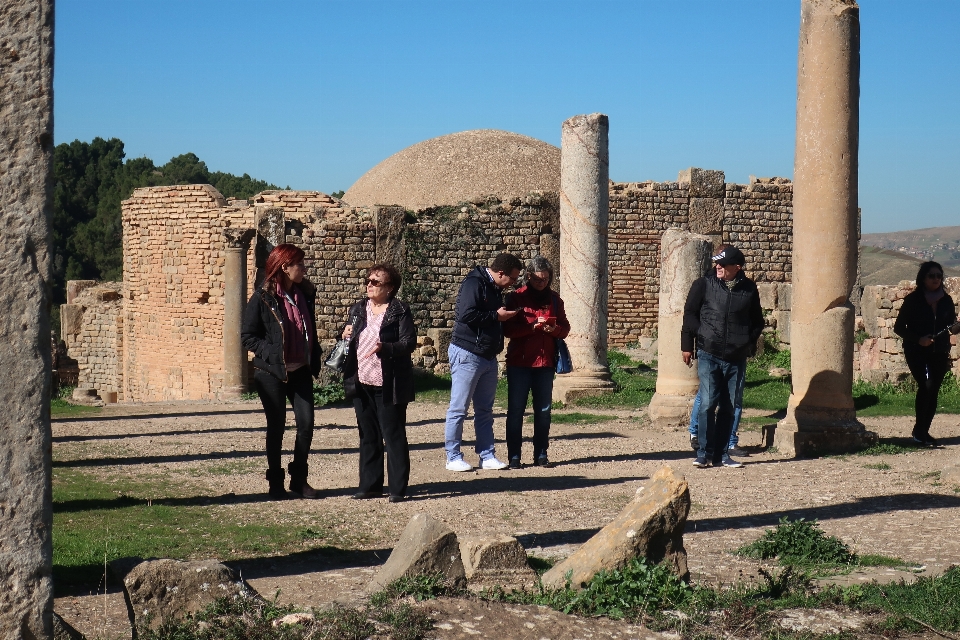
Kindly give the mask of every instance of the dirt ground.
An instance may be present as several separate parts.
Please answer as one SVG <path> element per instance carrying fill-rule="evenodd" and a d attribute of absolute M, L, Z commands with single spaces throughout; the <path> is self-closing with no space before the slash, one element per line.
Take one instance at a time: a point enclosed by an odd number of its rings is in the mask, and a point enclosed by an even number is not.
<path fill-rule="evenodd" d="M 57 464 L 115 478 L 162 475 L 169 482 L 184 481 L 218 513 L 243 521 L 280 521 L 302 526 L 336 517 L 338 535 L 353 542 L 351 551 L 254 558 L 230 563 L 262 594 L 271 596 L 279 590 L 279 602 L 318 607 L 335 600 L 354 604 L 412 515 L 422 511 L 445 522 L 460 535 L 515 535 L 531 555 L 550 558 L 566 557 L 614 517 L 658 468 L 668 464 L 681 471 L 690 483 L 692 506 L 684 538 L 693 580 L 715 584 L 754 579 L 757 563 L 733 555 L 730 551 L 754 539 L 784 516 L 818 519 L 826 532 L 847 541 L 857 553 L 894 556 L 923 565 L 926 573 L 938 573 L 960 560 L 960 487 L 940 485 L 935 473 L 960 460 L 960 415 L 937 416 L 931 432 L 945 447 L 906 454 L 795 460 L 760 450 L 761 435 L 757 426 L 741 428 L 741 446 L 753 451 L 743 469 L 694 469 L 686 431 L 664 431 L 651 427 L 641 411 L 582 410 L 612 416 L 608 422 L 552 426 L 550 454 L 555 468 L 455 473 L 444 470 L 443 437 L 444 404 L 414 403 L 408 411 L 408 434 L 411 446 L 411 499 L 403 503 L 350 499 L 357 482 L 357 434 L 352 408 L 319 408 L 310 464 L 310 483 L 322 491 L 322 500 L 265 501 L 264 421 L 257 401 L 232 404 L 169 403 L 131 406 L 111 405 L 98 415 L 53 420 L 54 458 Z M 91 638 L 130 638 L 126 609 L 118 585 L 93 585 L 56 598 L 55 611 Z M 883 438 L 909 435 L 910 418 L 864 418 L 863 422 Z M 465 458 L 476 465 L 471 423 L 465 427 Z M 503 412 L 496 419 L 497 452 L 505 456 Z M 294 432 L 288 429 L 284 445 L 289 452 Z M 525 444 L 524 463 L 532 463 L 530 445 Z M 202 473 L 215 464 L 222 469 L 218 473 Z M 867 468 L 883 461 L 890 469 Z M 222 473 L 224 463 L 232 465 L 230 473 Z"/>

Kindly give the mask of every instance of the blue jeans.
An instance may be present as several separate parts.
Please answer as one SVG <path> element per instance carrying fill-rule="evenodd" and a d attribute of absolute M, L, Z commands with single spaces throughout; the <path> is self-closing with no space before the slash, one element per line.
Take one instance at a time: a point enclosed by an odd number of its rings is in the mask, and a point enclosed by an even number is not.
<path fill-rule="evenodd" d="M 450 404 L 446 415 L 445 436 L 445 449 L 448 462 L 463 458 L 463 454 L 460 449 L 463 431 L 463 424 L 472 399 L 474 410 L 474 424 L 476 439 L 476 451 L 482 461 L 494 457 L 493 408 L 498 378 L 498 363 L 496 358 L 486 359 L 450 343 L 448 350 L 448 357 L 451 370 L 452 383 Z"/>
<path fill-rule="evenodd" d="M 734 411 L 733 422 L 728 447 L 729 450 L 738 446 L 738 429 L 742 411 L 742 399 L 745 377 L 746 376 L 742 376 L 740 385 L 737 391 L 737 395 L 734 401 Z M 692 408 L 689 429 L 690 435 L 697 435 L 699 440 L 698 424 L 701 401 L 701 396 L 699 388 Z"/>
<path fill-rule="evenodd" d="M 696 456 L 718 461 L 721 455 L 726 452 L 731 438 L 738 392 L 741 399 L 747 360 L 728 362 L 700 350 L 697 354 L 701 401 L 697 417 L 699 448 Z M 718 445 L 721 441 L 724 445 L 718 451 Z"/>
<path fill-rule="evenodd" d="M 534 459 L 547 453 L 551 418 L 552 392 L 555 371 L 553 367 L 531 367 L 507 366 L 508 390 L 508 410 L 506 424 L 506 439 L 509 458 L 519 458 L 521 454 L 523 417 L 528 398 L 532 391 L 534 424 L 533 437 L 533 447 Z"/>

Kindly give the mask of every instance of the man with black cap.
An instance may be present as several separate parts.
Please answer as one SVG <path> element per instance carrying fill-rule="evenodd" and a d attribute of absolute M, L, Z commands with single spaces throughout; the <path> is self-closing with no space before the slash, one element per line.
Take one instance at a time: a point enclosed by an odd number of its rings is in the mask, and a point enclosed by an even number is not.
<path fill-rule="evenodd" d="M 740 403 L 747 358 L 753 355 L 764 326 L 762 309 L 756 284 L 742 273 L 746 258 L 738 248 L 727 245 L 714 257 L 715 272 L 695 280 L 687 296 L 681 333 L 681 349 L 684 362 L 690 367 L 695 356 L 697 362 L 701 397 L 700 412 L 697 417 L 699 448 L 693 465 L 701 468 L 715 465 L 742 467 L 741 463 L 730 457 L 727 447 L 733 422 L 734 407 Z"/>

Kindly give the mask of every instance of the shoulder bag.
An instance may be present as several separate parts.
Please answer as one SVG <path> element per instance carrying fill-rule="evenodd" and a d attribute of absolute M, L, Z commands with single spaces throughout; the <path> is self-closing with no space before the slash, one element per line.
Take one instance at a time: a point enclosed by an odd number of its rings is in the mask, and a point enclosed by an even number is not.
<path fill-rule="evenodd" d="M 566 374 L 571 373 L 573 368 L 570 354 L 565 342 L 562 338 L 555 338 L 555 370 L 557 374 Z M 555 316 L 556 314 L 557 306 L 552 298 Z"/>
<path fill-rule="evenodd" d="M 359 316 L 353 316 L 351 324 L 353 331 L 350 339 L 339 339 L 324 364 L 329 368 L 342 373 L 343 367 L 350 350 L 350 342 L 355 335 L 357 326 L 359 323 Z"/>

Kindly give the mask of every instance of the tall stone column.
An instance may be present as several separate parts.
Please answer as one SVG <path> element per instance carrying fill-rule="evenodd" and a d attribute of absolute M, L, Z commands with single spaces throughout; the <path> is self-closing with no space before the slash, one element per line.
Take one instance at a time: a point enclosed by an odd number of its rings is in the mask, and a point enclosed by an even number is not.
<path fill-rule="evenodd" d="M 612 390 L 607 359 L 608 271 L 607 241 L 609 196 L 608 119 L 604 114 L 576 115 L 563 123 L 561 140 L 560 247 L 561 263 L 559 288 L 572 329 L 566 341 L 570 351 L 574 369 L 572 373 L 558 377 L 554 386 L 554 399 L 569 403 L 581 397 L 598 395 Z"/>
<path fill-rule="evenodd" d="M 792 362 L 792 390 L 786 416 L 779 424 L 774 442 L 783 453 L 805 456 L 856 449 L 876 439 L 857 421 L 852 396 L 854 328 L 855 312 L 849 298 L 855 284 L 857 267 L 858 199 L 859 8 L 853 0 L 802 0 L 800 32 L 793 215 L 792 306 L 790 327 Z"/>
<path fill-rule="evenodd" d="M 713 252 L 713 238 L 676 229 L 667 229 L 661 238 L 660 284 L 658 314 L 658 364 L 656 390 L 648 409 L 648 415 L 656 426 L 669 428 L 689 424 L 691 408 L 699 386 L 699 380 L 696 367 L 684 364 L 681 355 L 681 333 L 684 305 L 691 286 L 695 280 L 703 276 L 710 266 Z"/>
<path fill-rule="evenodd" d="M 256 233 L 254 229 L 224 228 L 225 246 L 224 279 L 224 311 L 223 334 L 224 362 L 224 386 L 222 399 L 239 399 L 246 390 L 246 381 L 247 357 L 240 338 L 243 312 L 246 301 L 247 283 L 247 269 L 246 260 L 250 242 Z"/>
<path fill-rule="evenodd" d="M 0 431 L 0 638 L 52 638 L 53 629 L 51 451 L 50 413 L 51 361 L 48 285 L 51 277 L 50 222 L 52 209 L 54 0 L 5 0 L 0 6 L 0 93 L 4 106 L 0 120 L 0 138 L 3 142 L 3 165 L 0 176 L 0 270 L 4 275 L 0 295 L 0 367 L 5 378 L 0 388 L 0 403 L 4 408 Z"/>

